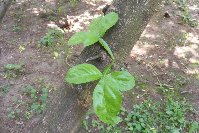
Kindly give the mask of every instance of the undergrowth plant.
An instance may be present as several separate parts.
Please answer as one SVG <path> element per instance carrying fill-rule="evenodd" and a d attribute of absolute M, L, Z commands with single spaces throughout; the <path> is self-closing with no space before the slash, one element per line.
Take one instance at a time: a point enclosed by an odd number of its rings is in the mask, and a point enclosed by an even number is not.
<path fill-rule="evenodd" d="M 0 96 L 2 96 L 9 92 L 10 88 L 10 85 L 9 84 L 5 84 L 2 86 L 0 86 Z"/>
<path fill-rule="evenodd" d="M 27 85 L 22 89 L 23 93 L 22 97 L 16 97 L 14 96 L 12 100 L 13 100 L 14 103 L 13 103 L 12 107 L 7 108 L 7 113 L 8 118 L 12 119 L 21 120 L 27 120 L 31 119 L 34 115 L 41 114 L 46 110 L 46 104 L 48 96 L 49 89 L 45 86 L 42 85 L 40 89 L 40 87 L 38 88 L 37 89 L 30 85 Z M 24 118 L 26 119 L 23 119 Z"/>
<path fill-rule="evenodd" d="M 4 78 L 15 78 L 21 74 L 23 73 L 24 69 L 24 65 L 20 64 L 6 64 L 6 66 L 5 64 L 3 68 L 4 70 Z"/>
<path fill-rule="evenodd" d="M 22 31 L 22 27 L 18 25 L 13 25 L 13 32 L 18 32 Z"/>
<path fill-rule="evenodd" d="M 63 34 L 62 31 L 54 29 L 53 30 L 49 30 L 47 34 L 43 37 L 40 39 L 40 44 L 46 46 L 50 46 L 51 47 L 55 46 L 56 42 L 57 43 L 63 43 L 61 42 L 63 38 Z M 57 42 L 56 41 L 57 38 Z"/>
<path fill-rule="evenodd" d="M 159 102 L 150 100 L 146 100 L 142 103 L 138 104 L 135 104 L 131 110 L 126 110 L 125 108 L 121 108 L 120 115 L 122 119 L 120 124 L 114 125 L 110 125 L 102 123 L 98 120 L 95 119 L 95 115 L 91 114 L 88 114 L 87 119 L 83 121 L 83 125 L 87 132 L 91 132 L 95 131 L 96 133 L 96 129 L 100 131 L 100 133 L 186 133 L 197 133 L 199 130 L 199 124 L 197 121 L 193 121 L 187 120 L 186 116 L 190 112 L 192 112 L 192 107 L 185 101 L 175 101 L 175 100 L 171 98 L 166 100 L 165 99 L 164 103 Z"/>
<path fill-rule="evenodd" d="M 191 18 L 191 16 L 188 8 L 188 4 L 187 0 L 176 0 L 175 2 L 178 6 L 181 11 L 181 15 L 180 15 L 183 22 L 187 23 L 189 26 L 193 27 L 197 27 L 198 25 L 198 21 L 195 19 Z"/>
<path fill-rule="evenodd" d="M 79 0 L 69 0 L 69 4 L 73 7 L 74 7 L 78 4 Z"/>
<path fill-rule="evenodd" d="M 84 64 L 80 64 L 71 68 L 67 73 L 65 80 L 70 83 L 75 84 L 80 84 L 89 82 L 99 80 L 99 81 L 94 90 L 93 95 L 93 107 L 95 112 L 100 120 L 108 124 L 115 124 L 120 122 L 121 118 L 117 116 L 120 110 L 122 103 L 122 97 L 121 92 L 129 90 L 133 88 L 135 84 L 134 77 L 126 70 L 119 71 L 115 71 L 111 72 L 111 68 L 115 61 L 114 56 L 110 48 L 106 42 L 102 38 L 108 29 L 109 29 L 117 23 L 118 19 L 118 13 L 112 12 L 104 16 L 101 16 L 92 20 L 90 24 L 87 32 L 77 32 L 69 39 L 68 44 L 69 45 L 83 44 L 85 46 L 89 46 L 99 42 L 104 48 L 108 53 L 112 59 L 112 63 L 104 69 L 104 72 L 101 72 L 93 65 L 85 63 Z"/>

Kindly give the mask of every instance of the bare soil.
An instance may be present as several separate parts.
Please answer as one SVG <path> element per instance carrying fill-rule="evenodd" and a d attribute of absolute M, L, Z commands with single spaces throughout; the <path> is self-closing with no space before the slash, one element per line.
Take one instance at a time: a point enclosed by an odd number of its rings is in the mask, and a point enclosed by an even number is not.
<path fill-rule="evenodd" d="M 17 116 L 17 118 L 12 119 L 8 118 L 8 113 L 7 109 L 11 107 L 15 108 L 19 105 L 12 99 L 15 97 L 25 102 L 27 101 L 22 91 L 25 85 L 30 85 L 36 88 L 42 83 L 49 87 L 48 104 L 53 100 L 53 94 L 56 94 L 56 90 L 63 86 L 64 82 L 64 76 L 66 71 L 80 53 L 82 49 L 81 45 L 70 49 L 63 44 L 56 47 L 48 47 L 42 46 L 39 42 L 42 37 L 45 36 L 49 29 L 53 27 L 60 29 L 59 26 L 68 22 L 69 26 L 65 29 L 64 38 L 64 43 L 67 42 L 68 37 L 72 35 L 75 32 L 84 29 L 84 28 L 94 16 L 98 16 L 101 12 L 101 10 L 107 2 L 102 1 L 98 2 L 88 1 L 84 1 L 76 3 L 67 1 L 59 1 L 60 4 L 56 3 L 57 1 L 49 1 L 25 0 L 27 1 L 17 0 L 11 7 L 7 13 L 0 28 L 0 83 L 1 91 L 7 84 L 9 91 L 0 96 L 0 133 L 6 133 L 29 132 L 37 123 L 42 118 L 42 114 L 35 115 L 29 120 L 22 118 L 25 116 Z M 18 75 L 14 78 L 5 78 L 4 64 L 24 64 L 23 72 Z M 55 57 L 54 52 L 59 53 L 58 57 Z M 25 49 L 21 51 L 20 46 L 24 47 Z M 22 110 L 25 107 L 18 107 Z M 70 55 L 70 59 L 66 58 Z"/>
<path fill-rule="evenodd" d="M 145 30 L 141 36 L 139 40 L 134 46 L 131 52 L 130 57 L 127 61 L 129 64 L 129 71 L 137 77 L 137 86 L 130 96 L 134 98 L 127 98 L 126 102 L 131 104 L 131 103 L 142 102 L 149 97 L 155 99 L 159 102 L 163 98 L 157 88 L 163 85 L 173 89 L 176 98 L 181 98 L 185 97 L 193 106 L 196 110 L 195 116 L 190 118 L 199 121 L 199 77 L 198 79 L 199 71 L 199 26 L 195 27 L 192 27 L 187 24 L 182 23 L 180 15 L 180 9 L 174 5 L 166 4 L 160 11 L 156 13 L 148 24 Z M 192 1 L 190 1 L 188 5 L 190 13 L 190 16 L 198 21 L 199 19 L 199 9 L 198 7 L 194 9 L 193 6 L 195 6 L 199 3 Z M 129 99 L 133 99 L 130 102 Z"/>
<path fill-rule="evenodd" d="M 51 27 L 57 27 L 61 24 L 67 21 L 69 22 L 69 29 L 65 29 L 64 38 L 66 41 L 75 31 L 83 30 L 92 18 L 97 16 L 101 13 L 101 9 L 108 3 L 104 1 L 97 2 L 85 0 L 77 3 L 78 4 L 62 1 L 58 4 L 52 0 L 41 1 L 33 0 L 17 0 L 11 7 L 7 13 L 0 28 L 0 87 L 9 86 L 9 91 L 0 96 L 0 133 L 8 133 L 29 132 L 38 122 L 42 118 L 42 114 L 34 115 L 31 119 L 19 118 L 9 119 L 7 109 L 10 107 L 16 107 L 15 101 L 13 101 L 13 97 L 26 101 L 22 91 L 24 85 L 31 85 L 37 88 L 42 82 L 49 87 L 48 104 L 52 101 L 57 89 L 63 86 L 65 72 L 81 52 L 82 48 L 81 46 L 70 48 L 64 45 L 59 46 L 55 48 L 45 47 L 41 47 L 39 41 L 48 31 Z M 128 93 L 124 103 L 131 105 L 137 102 L 141 102 L 149 96 L 161 101 L 161 97 L 156 89 L 161 83 L 172 87 L 178 91 L 180 95 L 186 97 L 194 106 L 197 112 L 195 116 L 189 118 L 199 121 L 199 26 L 193 28 L 186 24 L 181 23 L 179 14 L 179 10 L 176 6 L 168 4 L 161 8 L 151 20 L 136 45 L 132 44 L 133 48 L 129 58 L 127 60 L 129 71 L 134 74 L 137 80 L 137 85 L 134 91 Z M 24 64 L 24 71 L 14 78 L 5 78 L 5 72 L 3 68 L 4 64 L 16 64 Z M 197 1 L 190 1 L 189 6 L 191 12 L 191 16 L 199 21 L 199 9 Z M 54 52 L 60 53 L 58 57 L 55 57 Z M 20 51 L 20 46 L 25 47 L 25 50 Z M 165 17 L 165 13 L 169 13 L 169 17 Z"/>

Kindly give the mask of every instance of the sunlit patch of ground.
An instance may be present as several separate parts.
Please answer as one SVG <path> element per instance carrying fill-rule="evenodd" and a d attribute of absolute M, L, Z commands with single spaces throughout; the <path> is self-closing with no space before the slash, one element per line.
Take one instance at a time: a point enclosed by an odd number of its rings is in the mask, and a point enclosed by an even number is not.
<path fill-rule="evenodd" d="M 43 1 L 33 0 L 15 0 L 3 20 L 3 22 L 0 28 L 0 93 L 3 93 L 0 96 L 0 133 L 17 132 L 29 132 L 37 123 L 40 119 L 42 115 L 35 115 L 28 119 L 16 116 L 16 110 L 8 112 L 8 108 L 11 107 L 18 109 L 24 110 L 23 103 L 27 103 L 27 99 L 23 98 L 25 97 L 22 91 L 25 85 L 31 85 L 37 90 L 41 84 L 37 81 L 43 80 L 46 85 L 50 86 L 48 97 L 48 101 L 50 102 L 55 94 L 57 89 L 63 85 L 65 72 L 66 74 L 67 66 L 74 61 L 83 48 L 78 46 L 73 48 L 72 47 L 70 52 L 65 45 L 69 37 L 76 31 L 84 30 L 90 21 L 101 14 L 101 9 L 111 1 L 109 0 L 98 1 L 90 0 L 77 1 L 77 3 L 72 0 L 68 2 L 64 0 L 47 0 Z M 60 29 L 64 35 L 64 42 L 56 47 L 52 48 L 52 47 L 41 46 L 40 42 L 42 37 L 48 34 L 50 29 Z M 6 78 L 3 67 L 4 65 L 13 63 L 20 64 L 24 64 L 24 72 L 19 75 L 15 78 Z M 69 28 L 61 29 L 59 23 L 69 21 Z M 71 54 L 72 58 L 66 61 L 67 56 Z M 16 97 L 21 103 L 12 100 Z M 23 117 L 26 113 L 23 110 Z M 8 118 L 8 115 L 14 118 Z"/>
<path fill-rule="evenodd" d="M 187 24 L 182 23 L 179 15 L 180 13 L 179 9 L 175 6 L 168 5 L 160 13 L 153 17 L 151 21 L 147 26 L 140 39 L 134 46 L 130 54 L 131 58 L 130 64 L 130 70 L 136 74 L 134 75 L 138 75 L 138 82 L 143 82 L 149 86 L 145 88 L 143 93 L 141 90 L 137 89 L 139 95 L 145 94 L 145 92 L 149 92 L 146 94 L 151 95 L 156 99 L 159 97 L 157 92 L 152 91 L 160 85 L 158 84 L 163 84 L 167 85 L 175 91 L 178 91 L 182 97 L 187 97 L 191 102 L 192 100 L 192 105 L 196 108 L 197 112 L 199 112 L 199 101 L 198 97 L 199 93 L 199 45 L 199 26 L 192 27 Z M 190 16 L 194 19 L 199 20 L 199 15 L 198 17 L 199 8 L 193 4 L 188 6 L 190 10 Z M 197 121 L 199 118 L 199 113 L 195 113 L 197 114 L 195 118 Z M 166 12 L 170 15 L 168 18 L 164 16 Z M 152 83 L 156 86 L 150 87 Z M 145 99 L 146 95 L 140 99 Z"/>

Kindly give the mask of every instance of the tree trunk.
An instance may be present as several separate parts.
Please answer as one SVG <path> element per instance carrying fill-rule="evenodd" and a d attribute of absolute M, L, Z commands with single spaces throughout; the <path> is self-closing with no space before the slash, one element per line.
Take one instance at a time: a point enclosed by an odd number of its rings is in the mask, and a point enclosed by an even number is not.
<path fill-rule="evenodd" d="M 113 11 L 117 12 L 119 15 L 119 20 L 118 24 L 108 31 L 104 37 L 104 39 L 111 47 L 113 52 L 116 59 L 116 63 L 113 69 L 118 69 L 124 66 L 125 59 L 129 54 L 133 46 L 140 36 L 148 22 L 150 18 L 153 14 L 156 9 L 156 7 L 160 4 L 161 0 L 114 0 L 113 4 L 112 4 L 108 10 L 108 12 Z M 87 84 L 76 86 L 72 86 L 66 83 L 58 92 L 56 95 L 57 96 L 54 100 L 51 105 L 47 110 L 45 115 L 43 119 L 33 130 L 34 133 L 42 133 L 46 132 L 51 133 L 62 133 L 77 132 L 79 125 L 87 110 L 82 104 L 82 97 L 86 97 L 91 89 L 91 93 L 96 84 L 94 83 Z M 102 70 L 104 68 L 110 63 L 110 59 L 104 50 L 100 45 L 96 45 L 85 48 L 81 54 L 79 59 L 76 64 L 82 63 L 87 61 L 86 60 L 101 53 L 102 53 L 104 58 L 100 60 L 93 60 L 88 62 L 93 64 Z"/>
<path fill-rule="evenodd" d="M 2 20 L 5 15 L 7 10 L 11 4 L 12 2 L 12 0 L 1 0 L 0 3 L 0 25 L 2 21 Z"/>

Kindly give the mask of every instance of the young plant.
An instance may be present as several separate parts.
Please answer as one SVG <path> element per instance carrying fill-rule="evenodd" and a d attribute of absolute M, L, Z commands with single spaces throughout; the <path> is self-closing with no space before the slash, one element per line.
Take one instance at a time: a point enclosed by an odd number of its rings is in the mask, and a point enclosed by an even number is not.
<path fill-rule="evenodd" d="M 102 38 L 108 29 L 109 29 L 117 23 L 118 19 L 118 14 L 112 12 L 104 16 L 101 16 L 92 20 L 90 24 L 87 32 L 79 32 L 75 33 L 70 39 L 69 38 L 68 45 L 74 45 L 82 43 L 85 46 L 89 46 L 94 44 L 99 41 L 99 42 L 107 51 L 110 55 L 113 60 L 114 58 L 113 54 L 112 52 L 108 45 Z"/>
<path fill-rule="evenodd" d="M 118 14 L 112 12 L 104 16 L 101 16 L 95 19 L 91 22 L 89 26 L 89 30 L 86 32 L 79 32 L 75 34 L 69 39 L 68 44 L 71 45 L 75 45 L 81 43 L 85 46 L 89 46 L 94 44 L 99 41 L 99 42 L 105 49 L 109 54 L 111 57 L 113 61 L 107 68 L 106 67 L 103 73 L 101 73 L 94 65 L 88 64 L 86 63 L 75 66 L 68 71 L 65 80 L 70 83 L 76 84 L 80 84 L 89 82 L 97 80 L 99 80 L 99 81 L 93 92 L 93 107 L 95 112 L 100 119 L 102 121 L 109 124 L 115 124 L 119 122 L 121 118 L 117 116 L 120 110 L 120 108 L 122 104 L 122 97 L 121 92 L 129 90 L 133 88 L 135 84 L 135 82 L 134 78 L 129 72 L 125 70 L 121 71 L 116 71 L 110 72 L 110 69 L 114 63 L 114 57 L 112 52 L 108 45 L 102 38 L 107 30 L 117 23 L 118 19 Z"/>
<path fill-rule="evenodd" d="M 9 84 L 4 84 L 6 85 L 0 86 L 0 96 L 2 96 L 9 92 L 10 88 L 11 89 Z"/>
<path fill-rule="evenodd" d="M 25 87 L 24 90 L 24 94 L 25 94 L 31 98 L 30 107 L 31 109 L 29 110 L 33 113 L 39 114 L 45 111 L 46 107 L 46 104 L 48 96 L 48 90 L 49 92 L 48 88 L 44 88 L 46 87 L 42 88 L 42 90 L 40 91 L 36 91 L 38 90 L 34 89 L 34 87 L 30 85 L 29 85 Z"/>
<path fill-rule="evenodd" d="M 189 26 L 193 27 L 197 27 L 198 25 L 198 21 L 196 19 L 192 19 L 188 8 L 188 4 L 187 0 L 176 0 L 178 1 L 174 1 L 176 2 L 178 6 L 181 11 L 181 15 L 180 15 L 183 22 L 188 24 Z"/>
<path fill-rule="evenodd" d="M 13 28 L 13 32 L 18 32 L 22 31 L 22 27 L 18 25 L 14 25 Z"/>
<path fill-rule="evenodd" d="M 103 133 L 198 133 L 199 129 L 199 123 L 196 121 L 191 121 L 188 119 L 186 117 L 193 113 L 194 115 L 194 112 L 192 112 L 192 107 L 185 101 L 175 101 L 175 100 L 171 98 L 169 99 L 164 99 L 162 102 L 151 100 L 152 99 L 146 100 L 139 104 L 135 104 L 131 110 L 123 108 L 122 107 L 119 115 L 122 119 L 120 124 L 114 125 L 110 125 L 103 123 L 102 123 L 92 114 L 88 114 L 86 117 L 86 121 L 85 119 L 83 127 L 84 126 L 87 132 L 93 131 Z"/>
<path fill-rule="evenodd" d="M 47 34 L 43 37 L 40 39 L 40 44 L 46 46 L 50 46 L 51 47 L 55 46 L 56 40 L 57 38 L 58 44 L 63 38 L 63 33 L 59 30 L 54 30 L 56 29 L 52 30 L 49 30 Z"/>
<path fill-rule="evenodd" d="M 4 73 L 5 71 L 4 75 L 4 78 L 15 78 L 19 75 L 24 71 L 23 68 L 24 70 L 24 65 L 18 64 L 8 64 L 4 65 L 3 69 L 4 67 Z"/>

